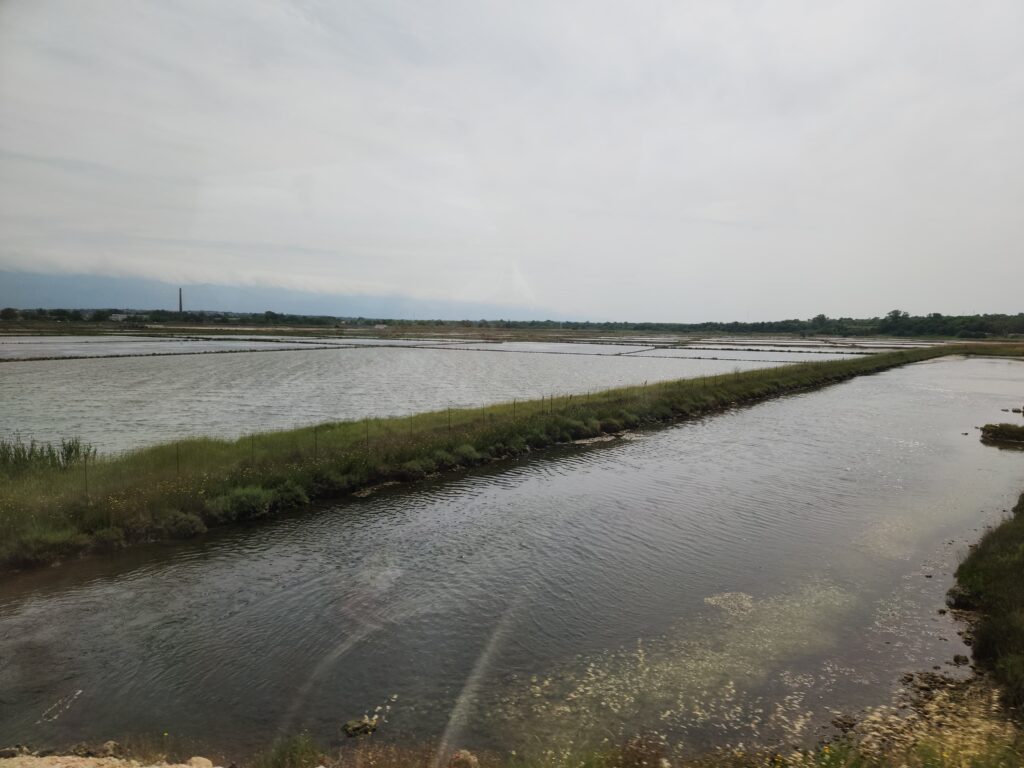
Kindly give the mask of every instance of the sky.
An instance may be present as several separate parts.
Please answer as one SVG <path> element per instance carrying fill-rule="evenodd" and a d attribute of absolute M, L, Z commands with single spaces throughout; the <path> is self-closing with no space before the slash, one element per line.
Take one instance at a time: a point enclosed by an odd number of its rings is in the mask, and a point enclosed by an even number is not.
<path fill-rule="evenodd" d="M 1020 312 L 1024 278 L 1024 4 L 1016 0 L 852 0 L 671 2 L 390 0 L 3 0 L 0 4 L 0 270 L 39 278 L 76 276 L 228 286 L 314 298 L 367 296 L 407 311 L 457 315 L 471 304 L 518 316 L 657 321 L 754 320 L 814 316 L 877 316 L 897 307 L 916 313 Z"/>

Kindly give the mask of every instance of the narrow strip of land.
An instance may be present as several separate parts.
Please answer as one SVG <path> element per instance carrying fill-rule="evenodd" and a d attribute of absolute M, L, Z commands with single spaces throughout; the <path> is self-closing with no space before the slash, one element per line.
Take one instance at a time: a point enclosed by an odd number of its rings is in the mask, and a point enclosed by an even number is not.
<path fill-rule="evenodd" d="M 118 456 L 96 457 L 87 450 L 0 450 L 0 567 L 15 568 L 50 562 L 88 550 L 116 548 L 138 542 L 194 536 L 212 527 L 269 517 L 317 501 L 328 501 L 386 482 L 407 482 L 492 461 L 518 457 L 556 445 L 709 414 L 743 403 L 751 403 L 949 354 L 1023 355 L 1024 345 L 966 345 L 926 348 L 659 383 L 588 394 L 499 404 L 478 409 L 448 410 L 392 419 L 339 422 L 248 436 L 236 440 L 192 439 L 154 446 Z"/>

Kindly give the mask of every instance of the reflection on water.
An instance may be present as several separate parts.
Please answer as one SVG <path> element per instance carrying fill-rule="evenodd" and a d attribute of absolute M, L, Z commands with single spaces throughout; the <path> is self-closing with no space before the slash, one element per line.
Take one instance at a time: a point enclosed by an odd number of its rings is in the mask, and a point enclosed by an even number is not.
<path fill-rule="evenodd" d="M 279 729 L 307 728 L 322 741 L 337 739 L 340 723 L 397 697 L 379 739 L 401 743 L 445 739 L 454 746 L 560 751 L 646 729 L 685 745 L 816 734 L 835 709 L 851 710 L 886 699 L 902 671 L 942 665 L 964 650 L 950 617 L 937 614 L 959 555 L 1014 499 L 1024 476 L 1019 455 L 981 446 L 973 427 L 991 419 L 1024 385 L 1024 365 L 1011 360 L 948 360 L 924 363 L 615 442 L 407 491 L 389 491 L 327 510 L 181 544 L 132 551 L 112 560 L 82 561 L 0 582 L 0 742 L 58 743 L 169 731 L 196 745 L 242 752 L 263 746 Z M 55 720 L 41 715 L 75 696 Z"/>

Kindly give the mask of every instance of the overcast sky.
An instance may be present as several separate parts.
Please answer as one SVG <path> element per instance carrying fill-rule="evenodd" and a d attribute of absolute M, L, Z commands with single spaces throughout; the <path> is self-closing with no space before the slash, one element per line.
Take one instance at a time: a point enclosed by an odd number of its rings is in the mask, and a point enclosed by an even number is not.
<path fill-rule="evenodd" d="M 429 2 L 414 0 L 5 0 L 0 3 L 0 269 L 156 278 L 174 283 L 202 282 L 508 305 L 581 318 L 689 321 L 881 314 L 896 306 L 915 312 L 1024 311 L 1024 3 L 991 1 L 706 2 Z"/>

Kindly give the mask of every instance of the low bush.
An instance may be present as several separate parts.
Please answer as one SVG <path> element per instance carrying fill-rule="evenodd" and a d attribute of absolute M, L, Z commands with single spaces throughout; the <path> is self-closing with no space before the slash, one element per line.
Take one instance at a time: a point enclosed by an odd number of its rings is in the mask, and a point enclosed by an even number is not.
<path fill-rule="evenodd" d="M 124 547 L 126 543 L 125 533 L 122 528 L 114 527 L 107 527 L 98 530 L 92 533 L 92 543 L 96 548 L 105 549 L 114 549 Z"/>
<path fill-rule="evenodd" d="M 472 466 L 481 462 L 484 459 L 474 446 L 467 444 L 461 444 L 454 449 L 453 453 L 458 463 L 465 466 Z"/>
<path fill-rule="evenodd" d="M 305 490 L 293 480 L 286 480 L 273 490 L 273 497 L 272 506 L 274 510 L 284 511 L 294 509 L 309 504 L 310 500 L 308 495 Z"/>
<path fill-rule="evenodd" d="M 203 520 L 195 514 L 174 510 L 166 515 L 161 522 L 162 531 L 168 538 L 177 539 L 185 539 L 192 538 L 207 531 L 207 527 Z"/>
<path fill-rule="evenodd" d="M 261 518 L 269 514 L 275 498 L 275 492 L 257 486 L 245 486 L 234 488 L 222 495 L 213 498 L 206 505 L 206 518 L 216 524 L 237 521 L 241 521 Z"/>

